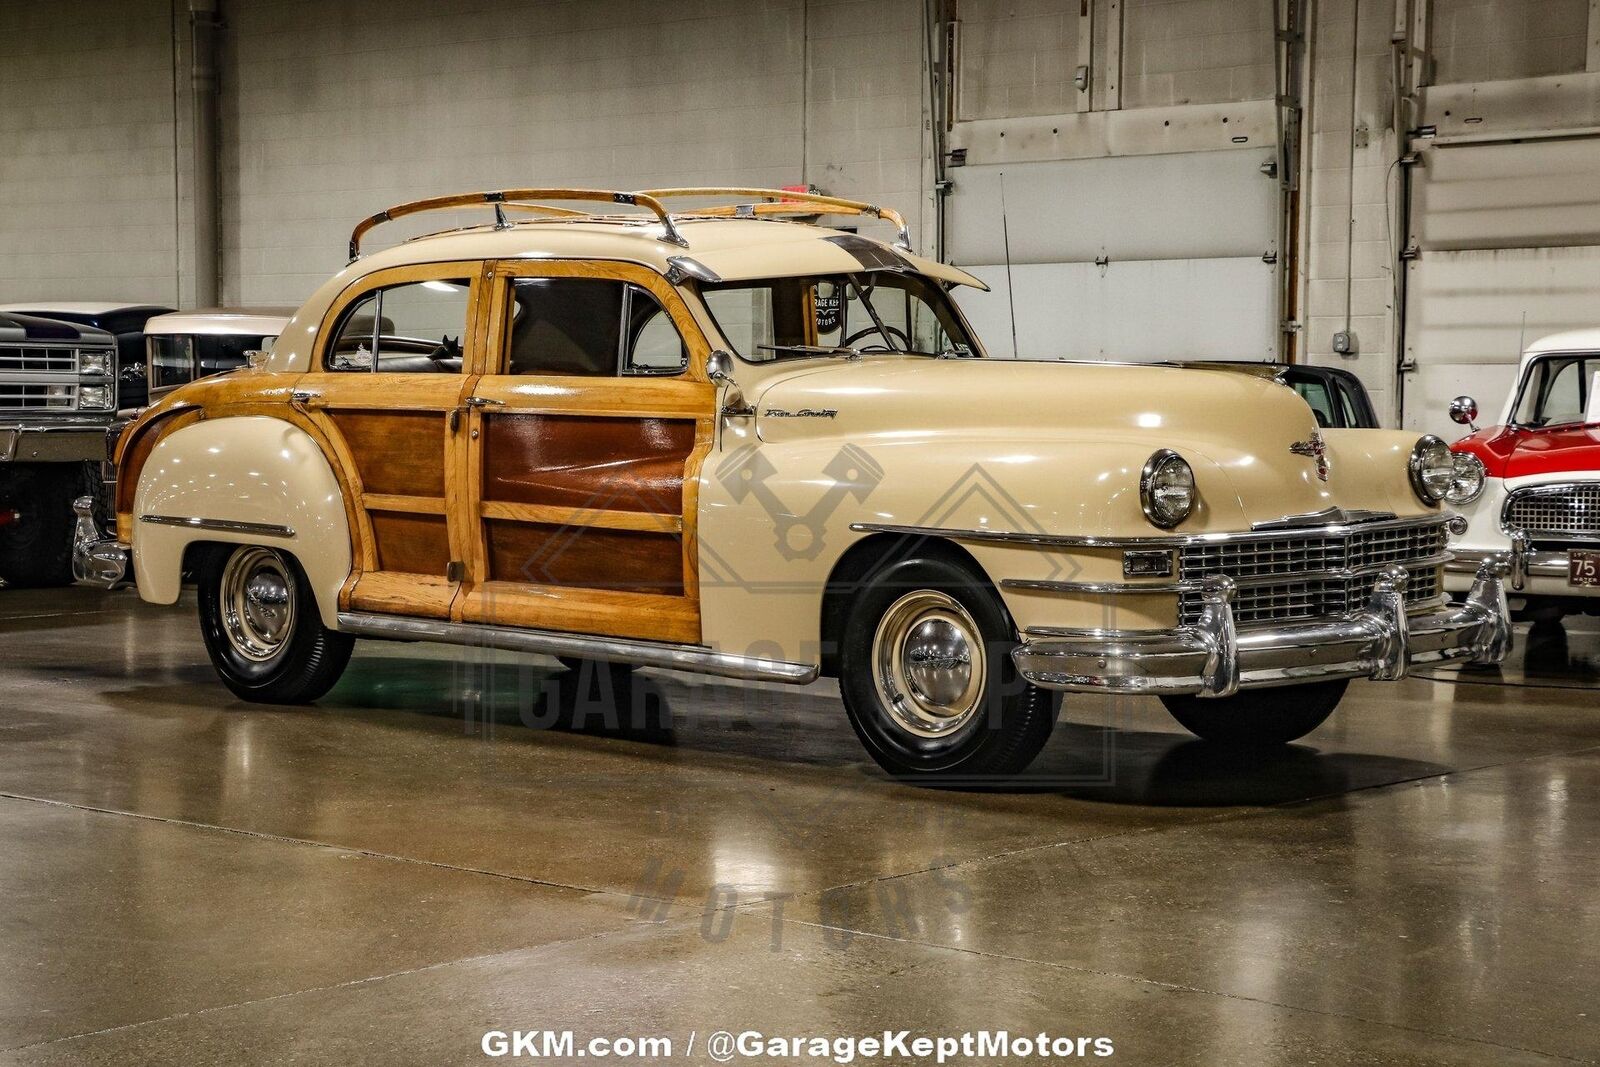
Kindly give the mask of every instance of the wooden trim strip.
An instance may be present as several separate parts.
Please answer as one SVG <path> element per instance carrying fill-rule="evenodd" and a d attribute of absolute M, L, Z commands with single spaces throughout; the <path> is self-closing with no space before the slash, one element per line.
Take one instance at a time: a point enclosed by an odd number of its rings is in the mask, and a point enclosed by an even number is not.
<path fill-rule="evenodd" d="M 390 494 L 365 494 L 362 499 L 363 506 L 370 511 L 439 515 L 447 514 L 446 502 L 444 498 L 439 497 Z"/>
<path fill-rule="evenodd" d="M 486 519 L 498 519 L 550 525 L 675 534 L 683 530 L 683 517 L 676 514 L 662 514 L 486 501 L 480 505 L 481 516 Z"/>

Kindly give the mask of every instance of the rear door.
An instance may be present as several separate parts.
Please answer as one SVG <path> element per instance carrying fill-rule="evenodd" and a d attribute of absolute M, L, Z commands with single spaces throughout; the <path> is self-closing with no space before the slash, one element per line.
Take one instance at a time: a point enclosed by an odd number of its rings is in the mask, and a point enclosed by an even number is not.
<path fill-rule="evenodd" d="M 327 436 L 342 470 L 357 526 L 355 562 L 340 605 L 349 609 L 448 618 L 464 571 L 465 531 L 449 517 L 461 507 L 458 470 L 463 458 L 462 416 L 483 348 L 481 302 L 483 264 L 473 261 L 408 266 L 374 273 L 338 297 L 324 322 L 312 371 L 297 381 L 295 402 Z"/>
<path fill-rule="evenodd" d="M 698 473 L 712 440 L 714 389 L 705 376 L 706 341 L 675 290 L 652 270 L 618 262 L 515 262 L 496 264 L 491 280 L 486 371 L 470 395 L 463 501 L 470 531 L 467 584 L 455 615 L 464 621 L 688 643 L 700 640 L 696 523 Z"/>

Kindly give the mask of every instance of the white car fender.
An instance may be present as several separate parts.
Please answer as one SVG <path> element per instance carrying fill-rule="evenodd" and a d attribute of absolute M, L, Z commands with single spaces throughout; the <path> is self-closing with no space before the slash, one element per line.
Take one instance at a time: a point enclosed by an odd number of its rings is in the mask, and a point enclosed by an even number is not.
<path fill-rule="evenodd" d="M 133 505 L 132 556 L 140 594 L 145 601 L 170 605 L 179 597 L 185 551 L 197 542 L 267 545 L 293 555 L 307 575 L 325 626 L 335 627 L 339 593 L 352 568 L 351 540 L 342 487 L 317 442 L 305 431 L 283 420 L 265 416 L 235 416 L 200 421 L 174 431 L 160 439 L 140 472 Z"/>

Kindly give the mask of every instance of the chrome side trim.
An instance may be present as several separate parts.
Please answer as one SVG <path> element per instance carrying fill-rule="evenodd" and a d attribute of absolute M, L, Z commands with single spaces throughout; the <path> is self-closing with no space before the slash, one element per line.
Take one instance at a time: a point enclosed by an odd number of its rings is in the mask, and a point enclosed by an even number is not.
<path fill-rule="evenodd" d="M 701 646 L 668 644 L 619 638 L 395 616 L 360 612 L 339 612 L 337 619 L 339 629 L 359 636 L 422 641 L 495 648 L 509 651 L 562 655 L 758 681 L 805 684 L 814 680 L 820 671 L 816 665 L 761 659 L 722 652 Z"/>
<path fill-rule="evenodd" d="M 151 524 L 212 531 L 287 538 L 295 536 L 295 531 L 290 527 L 283 525 L 194 517 L 180 517 L 145 514 L 139 517 L 140 522 Z"/>
<path fill-rule="evenodd" d="M 1203 588 L 1204 579 L 1192 579 L 1169 582 L 1146 584 L 1103 582 L 1080 582 L 1048 580 L 1002 579 L 999 584 L 1003 588 L 1045 592 L 1097 594 L 1172 593 L 1192 592 Z M 1233 585 L 1240 589 L 1302 581 L 1339 581 L 1383 573 L 1390 564 L 1372 564 L 1360 567 L 1312 571 L 1299 571 L 1280 574 L 1231 579 Z M 1447 552 L 1421 558 L 1406 560 L 1400 565 L 1407 570 L 1416 570 L 1448 564 L 1455 557 Z"/>
<path fill-rule="evenodd" d="M 1175 548 L 1206 543 L 1232 543 L 1278 539 L 1285 534 L 1280 530 L 1263 530 L 1141 537 L 1107 537 L 1096 535 L 1065 535 L 979 529 L 968 529 L 873 523 L 852 523 L 851 530 L 857 532 L 875 532 L 996 543 L 1023 544 L 1047 547 L 1168 547 Z M 1441 512 L 1426 516 L 1305 528 L 1305 532 L 1333 536 L 1400 528 L 1443 525 L 1453 516 Z"/>

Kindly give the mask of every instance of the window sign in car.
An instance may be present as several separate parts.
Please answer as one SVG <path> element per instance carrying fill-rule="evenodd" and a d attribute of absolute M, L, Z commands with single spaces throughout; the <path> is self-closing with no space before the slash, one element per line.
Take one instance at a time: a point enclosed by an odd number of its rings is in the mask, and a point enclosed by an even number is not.
<path fill-rule="evenodd" d="M 429 280 L 379 289 L 361 298 L 347 311 L 328 355 L 327 369 L 337 371 L 379 371 L 393 373 L 460 373 L 463 365 L 462 343 L 466 334 L 470 281 L 463 279 Z"/>

